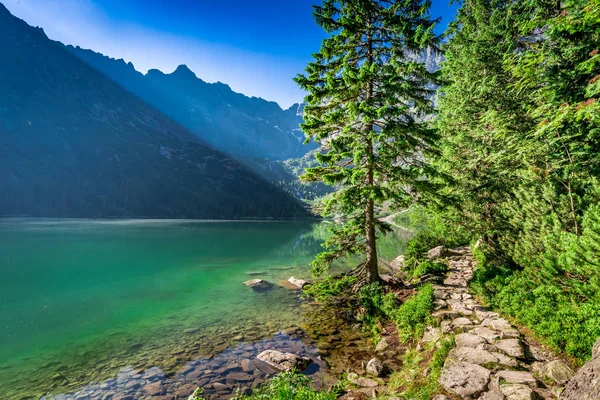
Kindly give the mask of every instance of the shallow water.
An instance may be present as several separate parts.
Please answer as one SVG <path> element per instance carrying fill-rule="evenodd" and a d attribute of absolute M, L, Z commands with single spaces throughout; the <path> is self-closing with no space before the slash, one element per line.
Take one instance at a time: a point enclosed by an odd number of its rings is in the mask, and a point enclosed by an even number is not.
<path fill-rule="evenodd" d="M 241 284 L 245 279 L 262 278 L 275 283 L 293 276 L 309 277 L 308 263 L 321 248 L 320 244 L 326 235 L 325 225 L 306 222 L 255 222 L 124 220 L 0 220 L 0 399 L 38 398 L 42 395 L 75 392 L 91 382 L 101 382 L 114 377 L 124 368 L 133 368 L 138 371 L 158 367 L 169 377 L 176 376 L 189 361 L 225 351 L 242 343 L 258 343 L 281 329 L 296 327 L 312 315 L 310 307 L 299 293 L 276 286 L 267 292 L 257 293 Z M 401 248 L 395 240 L 384 248 Z"/>

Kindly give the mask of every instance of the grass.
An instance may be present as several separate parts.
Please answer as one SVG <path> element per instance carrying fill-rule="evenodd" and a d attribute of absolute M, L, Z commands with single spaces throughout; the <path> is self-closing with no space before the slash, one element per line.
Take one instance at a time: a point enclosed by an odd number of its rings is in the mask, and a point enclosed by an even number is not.
<path fill-rule="evenodd" d="M 416 349 L 412 349 L 406 352 L 403 359 L 403 366 L 401 370 L 392 373 L 388 386 L 395 394 L 395 396 L 404 399 L 430 400 L 439 388 L 438 380 L 445 361 L 449 353 L 455 345 L 453 336 L 441 341 L 438 348 L 431 348 L 420 351 Z"/>
<path fill-rule="evenodd" d="M 334 400 L 339 396 L 336 390 L 324 391 L 317 391 L 310 386 L 311 380 L 307 377 L 290 370 L 289 372 L 284 372 L 276 376 L 266 385 L 256 390 L 250 395 L 236 395 L 231 400 L 323 400 Z"/>
<path fill-rule="evenodd" d="M 444 263 L 428 261 L 424 261 L 419 263 L 414 270 L 413 275 L 413 279 L 418 279 L 428 274 L 437 275 L 445 274 L 448 270 L 448 266 Z"/>
<path fill-rule="evenodd" d="M 330 390 L 324 391 L 320 391 L 316 390 L 311 387 L 311 379 L 294 371 L 283 372 L 271 379 L 269 383 L 255 390 L 249 395 L 243 395 L 238 393 L 233 396 L 231 400 L 336 400 L 340 393 L 338 387 L 335 387 Z M 192 400 L 205 400 L 202 396 L 202 390 L 198 389 L 193 395 Z"/>
<path fill-rule="evenodd" d="M 358 294 L 358 302 L 363 312 L 362 315 L 363 329 L 371 333 L 375 346 L 378 342 L 381 331 L 380 326 L 381 321 L 386 321 L 392 319 L 397 309 L 398 305 L 393 292 L 385 293 L 381 285 L 375 282 L 374 284 L 366 285 L 362 287 Z"/>
<path fill-rule="evenodd" d="M 371 332 L 375 343 L 377 343 L 380 331 L 379 325 L 383 322 L 393 320 L 396 324 L 400 340 L 406 342 L 421 337 L 427 325 L 431 323 L 431 316 L 434 306 L 434 291 L 432 285 L 426 285 L 420 288 L 417 293 L 402 304 L 398 303 L 393 292 L 385 293 L 381 285 L 377 284 L 365 285 L 360 291 L 358 298 L 359 304 L 363 312 L 362 320 L 366 330 Z"/>

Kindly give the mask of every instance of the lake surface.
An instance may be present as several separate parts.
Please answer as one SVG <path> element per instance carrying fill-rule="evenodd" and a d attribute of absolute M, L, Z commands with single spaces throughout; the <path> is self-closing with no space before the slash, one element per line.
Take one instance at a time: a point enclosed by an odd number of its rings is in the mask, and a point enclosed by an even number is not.
<path fill-rule="evenodd" d="M 241 343 L 251 343 L 267 339 L 283 329 L 292 329 L 311 316 L 311 306 L 300 293 L 276 285 L 291 276 L 309 278 L 309 261 L 321 250 L 320 244 L 327 234 L 325 223 L 295 222 L 248 222 L 132 220 L 0 220 L 0 371 L 0 399 L 36 399 L 43 395 L 73 392 L 91 382 L 99 382 L 114 376 L 125 367 L 143 371 L 156 366 L 170 377 L 193 358 L 230 351 Z M 274 289 L 261 293 L 255 292 L 240 283 L 252 278 L 262 278 L 275 283 Z M 402 252 L 403 240 L 392 237 L 385 247 L 392 257 Z"/>

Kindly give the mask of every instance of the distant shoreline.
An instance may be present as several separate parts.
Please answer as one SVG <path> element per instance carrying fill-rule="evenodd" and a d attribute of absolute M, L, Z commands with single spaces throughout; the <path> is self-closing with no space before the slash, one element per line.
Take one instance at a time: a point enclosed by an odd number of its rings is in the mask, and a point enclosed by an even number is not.
<path fill-rule="evenodd" d="M 229 219 L 207 218 L 168 218 L 146 217 L 46 217 L 0 216 L 0 222 L 5 221 L 46 221 L 50 222 L 55 221 L 91 222 L 95 221 L 102 222 L 120 222 L 124 223 L 131 222 L 148 223 L 175 222 L 179 223 L 183 222 L 198 223 L 238 222 L 274 222 L 317 221 L 322 221 L 325 219 L 318 217 L 296 218 L 249 218 Z"/>

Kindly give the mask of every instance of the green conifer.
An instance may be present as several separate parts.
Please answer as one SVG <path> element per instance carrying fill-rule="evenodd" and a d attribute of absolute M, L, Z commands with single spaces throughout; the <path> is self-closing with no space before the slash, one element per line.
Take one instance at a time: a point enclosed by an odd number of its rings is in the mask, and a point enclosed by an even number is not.
<path fill-rule="evenodd" d="M 340 213 L 344 222 L 326 243 L 326 251 L 320 254 L 313 264 L 314 272 L 324 272 L 335 258 L 349 253 L 366 253 L 366 259 L 359 270 L 362 283 L 379 281 L 376 241 L 376 229 L 385 230 L 386 226 L 375 218 L 375 206 L 390 198 L 405 205 L 424 182 L 421 178 L 429 172 L 422 155 L 430 151 L 435 135 L 423 119 L 432 112 L 431 98 L 433 91 L 430 84 L 436 81 L 436 76 L 418 58 L 424 48 L 435 48 L 439 40 L 433 30 L 436 21 L 429 17 L 430 1 L 416 0 L 397 1 L 385 0 L 325 0 L 322 6 L 315 6 L 314 16 L 316 21 L 329 35 L 323 42 L 320 50 L 308 65 L 305 74 L 296 76 L 296 82 L 310 94 L 306 97 L 305 122 L 302 127 L 307 137 L 322 143 L 323 149 L 316 157 L 322 166 L 307 169 L 304 179 L 310 181 L 320 181 L 336 187 L 336 191 L 326 200 L 324 212 L 328 214 Z"/>

